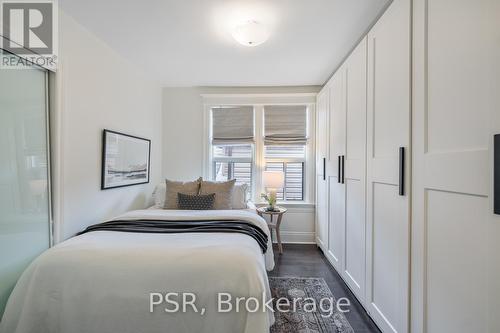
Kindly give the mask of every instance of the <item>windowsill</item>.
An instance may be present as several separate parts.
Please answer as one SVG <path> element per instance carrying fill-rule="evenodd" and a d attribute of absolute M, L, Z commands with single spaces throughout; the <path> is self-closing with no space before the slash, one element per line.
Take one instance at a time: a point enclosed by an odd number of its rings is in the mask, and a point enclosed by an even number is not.
<path fill-rule="evenodd" d="M 287 208 L 299 208 L 312 209 L 316 208 L 314 203 L 302 202 L 277 202 L 277 206 L 281 206 Z M 254 204 L 258 207 L 261 207 L 269 205 L 265 202 L 257 202 Z"/>

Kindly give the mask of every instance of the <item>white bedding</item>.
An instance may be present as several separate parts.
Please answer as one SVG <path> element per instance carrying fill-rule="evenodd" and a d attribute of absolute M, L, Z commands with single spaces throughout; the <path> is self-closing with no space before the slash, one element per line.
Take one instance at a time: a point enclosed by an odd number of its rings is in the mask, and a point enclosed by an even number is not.
<path fill-rule="evenodd" d="M 266 269 L 271 270 L 274 266 L 270 236 L 267 251 L 263 256 L 258 243 L 247 235 L 232 233 L 204 233 L 160 234 L 96 231 L 72 238 L 48 250 L 33 262 L 23 274 L 11 295 L 0 326 L 0 333 L 183 333 L 207 332 L 228 333 L 258 333 L 267 332 L 275 319 L 271 311 L 219 313 L 215 312 L 218 292 L 228 292 L 236 296 L 270 297 Z M 241 219 L 259 225 L 269 236 L 269 230 L 264 220 L 256 214 L 242 210 L 220 211 L 174 211 L 149 209 L 129 212 L 118 218 L 123 219 L 149 219 L 164 218 L 186 220 L 209 218 Z M 165 313 L 166 304 L 158 305 L 150 314 L 150 293 L 191 292 L 197 294 L 196 305 L 199 309 L 206 307 L 206 313 Z"/>

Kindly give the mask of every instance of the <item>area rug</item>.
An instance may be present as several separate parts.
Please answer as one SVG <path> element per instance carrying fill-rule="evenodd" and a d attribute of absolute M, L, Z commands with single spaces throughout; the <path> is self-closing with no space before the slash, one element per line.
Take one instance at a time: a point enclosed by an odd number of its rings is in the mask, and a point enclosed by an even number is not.
<path fill-rule="evenodd" d="M 275 323 L 271 328 L 271 333 L 353 333 L 354 331 L 344 314 L 337 309 L 336 300 L 323 278 L 272 277 L 269 279 L 275 313 Z M 287 298 L 291 305 L 295 300 L 296 306 L 281 306 L 291 312 L 276 311 L 276 301 L 281 298 Z M 319 305 L 322 299 L 329 299 L 334 301 L 333 306 L 330 307 L 329 301 L 323 301 L 323 311 Z M 311 311 L 314 302 L 316 305 L 316 311 Z M 286 305 L 286 301 L 281 300 L 281 303 Z"/>

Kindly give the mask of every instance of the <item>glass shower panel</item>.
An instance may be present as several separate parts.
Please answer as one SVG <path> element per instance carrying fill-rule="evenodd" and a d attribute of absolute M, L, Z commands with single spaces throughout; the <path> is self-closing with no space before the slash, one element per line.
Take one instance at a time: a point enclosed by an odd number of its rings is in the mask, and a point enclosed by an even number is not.
<path fill-rule="evenodd" d="M 14 69 L 0 68 L 0 318 L 3 312 L 6 302 L 18 278 L 33 259 L 50 246 L 49 186 L 48 178 L 47 115 L 47 71 L 34 68 Z M 7 54 L 0 53 L 2 57 Z"/>

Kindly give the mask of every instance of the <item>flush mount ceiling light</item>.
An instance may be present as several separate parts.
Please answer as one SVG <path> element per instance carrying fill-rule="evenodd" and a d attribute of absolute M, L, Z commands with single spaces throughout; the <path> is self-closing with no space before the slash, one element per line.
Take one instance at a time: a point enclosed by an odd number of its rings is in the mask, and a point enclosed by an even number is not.
<path fill-rule="evenodd" d="M 262 24 L 254 20 L 250 20 L 238 26 L 234 29 L 232 34 L 233 38 L 241 44 L 246 46 L 253 47 L 261 44 L 265 42 L 269 37 L 269 31 Z"/>

